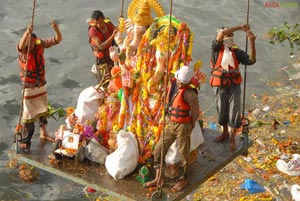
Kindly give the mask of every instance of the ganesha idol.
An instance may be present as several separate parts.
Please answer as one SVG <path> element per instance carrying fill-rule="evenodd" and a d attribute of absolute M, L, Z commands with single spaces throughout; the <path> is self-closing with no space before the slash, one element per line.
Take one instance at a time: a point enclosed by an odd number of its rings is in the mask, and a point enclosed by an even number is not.
<path fill-rule="evenodd" d="M 156 0 L 133 0 L 128 8 L 128 17 L 125 21 L 123 17 L 119 17 L 119 31 L 115 38 L 115 40 L 120 48 L 126 51 L 126 65 L 135 68 L 136 62 L 135 64 L 136 59 L 135 57 L 143 35 L 146 31 L 148 27 L 152 24 L 153 20 L 151 13 L 151 9 L 152 7 L 158 17 L 162 17 L 164 14 L 163 8 L 161 6 Z M 123 27 L 126 31 L 126 36 L 123 41 Z"/>
<path fill-rule="evenodd" d="M 150 157 L 163 129 L 164 96 L 166 91 L 165 88 L 172 77 L 172 73 L 179 69 L 182 65 L 189 65 L 191 60 L 193 38 L 193 34 L 186 23 L 182 22 L 173 16 L 165 15 L 161 6 L 154 0 L 133 0 L 128 9 L 128 19 L 120 18 L 119 33 L 116 39 L 118 46 L 110 48 L 110 55 L 115 64 L 111 72 L 113 78 L 109 85 L 108 90 L 110 94 L 120 92 L 120 107 L 118 111 L 118 124 L 113 129 L 116 133 L 121 129 L 127 129 L 135 134 L 139 142 L 140 148 L 141 162 L 148 159 Z M 196 75 L 194 84 L 196 88 L 201 85 L 202 73 L 199 71 L 201 64 L 195 70 Z M 151 9 L 155 11 L 157 17 L 152 19 L 151 15 Z M 122 35 L 125 30 L 127 35 L 123 40 Z M 106 138 L 111 137 L 106 134 Z"/>

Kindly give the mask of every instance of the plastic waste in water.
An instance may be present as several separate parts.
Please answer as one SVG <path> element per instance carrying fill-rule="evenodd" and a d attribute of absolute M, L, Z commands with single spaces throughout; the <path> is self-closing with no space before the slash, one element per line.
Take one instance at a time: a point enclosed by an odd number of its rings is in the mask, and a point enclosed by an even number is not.
<path fill-rule="evenodd" d="M 246 179 L 242 185 L 241 183 L 241 188 L 244 189 L 248 190 L 250 194 L 256 193 L 265 192 L 265 188 L 259 184 L 255 181 L 251 179 Z"/>
<path fill-rule="evenodd" d="M 271 108 L 269 107 L 271 106 L 265 106 L 262 110 L 265 112 L 269 112 Z"/>
<path fill-rule="evenodd" d="M 286 134 L 286 130 L 282 130 L 281 129 L 280 134 Z"/>
<path fill-rule="evenodd" d="M 264 148 L 265 148 L 265 144 L 263 143 L 261 139 L 256 139 L 256 142 L 261 146 Z"/>
<path fill-rule="evenodd" d="M 292 176 L 300 176 L 300 155 L 298 154 L 293 154 L 293 157 L 288 163 L 281 159 L 279 159 L 276 163 L 276 165 L 277 169 L 284 173 L 289 175 Z"/>
<path fill-rule="evenodd" d="M 292 184 L 291 190 L 291 194 L 294 201 L 300 201 L 300 186 L 296 184 L 294 184 L 293 186 Z"/>
<path fill-rule="evenodd" d="M 260 111 L 261 110 L 257 108 L 253 110 L 252 113 L 255 117 L 256 116 L 259 115 Z"/>
<path fill-rule="evenodd" d="M 251 162 L 252 160 L 253 159 L 249 156 L 247 157 L 243 157 L 243 159 L 247 162 Z"/>
<path fill-rule="evenodd" d="M 209 122 L 209 128 L 215 130 L 218 128 L 217 124 L 213 123 L 214 122 Z"/>
<path fill-rule="evenodd" d="M 193 195 L 188 195 L 187 197 L 186 195 L 185 201 L 193 201 L 194 199 Z"/>
<path fill-rule="evenodd" d="M 298 154 L 293 154 L 293 158 L 288 162 L 288 169 L 294 171 L 298 171 L 300 174 L 300 155 Z"/>

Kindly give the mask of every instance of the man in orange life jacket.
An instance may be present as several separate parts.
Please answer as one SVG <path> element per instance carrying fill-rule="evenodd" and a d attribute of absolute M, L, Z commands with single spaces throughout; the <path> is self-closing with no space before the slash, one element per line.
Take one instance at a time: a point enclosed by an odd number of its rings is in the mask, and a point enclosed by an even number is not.
<path fill-rule="evenodd" d="M 175 192 L 181 191 L 187 184 L 187 172 L 190 148 L 190 137 L 192 130 L 197 122 L 198 117 L 199 113 L 199 102 L 197 92 L 197 90 L 189 86 L 191 80 L 194 74 L 192 67 L 186 66 L 182 66 L 175 74 L 175 78 L 173 82 L 172 86 L 169 91 L 168 99 L 169 104 L 168 113 L 165 120 L 166 126 L 163 134 L 155 147 L 154 154 L 154 164 L 153 166 L 156 170 L 156 175 L 155 179 L 151 181 L 144 184 L 144 187 L 150 187 L 158 185 L 162 185 L 163 181 L 160 176 L 161 171 L 160 167 L 161 159 L 161 152 L 163 148 L 163 157 L 164 159 L 169 148 L 173 143 L 177 139 L 179 151 L 182 156 L 181 166 L 182 170 L 179 176 L 178 181 L 171 189 Z"/>
<path fill-rule="evenodd" d="M 38 119 L 40 130 L 40 139 L 48 141 L 54 141 L 54 139 L 48 135 L 46 131 L 47 119 L 48 103 L 47 92 L 45 86 L 46 82 L 45 77 L 45 68 L 44 49 L 49 48 L 57 44 L 62 40 L 62 36 L 59 28 L 56 22 L 52 21 L 51 25 L 56 34 L 52 37 L 47 39 L 39 39 L 33 32 L 33 26 L 29 25 L 26 30 L 19 42 L 17 46 L 18 56 L 18 60 L 20 67 L 20 75 L 24 89 L 23 112 L 22 121 L 27 131 L 27 135 L 23 137 L 19 144 L 20 148 L 28 151 L 31 143 L 31 139 L 34 133 L 35 126 L 34 123 Z M 28 47 L 29 43 L 29 55 L 28 52 Z"/>
<path fill-rule="evenodd" d="M 216 39 L 212 42 L 211 65 L 212 70 L 211 74 L 210 85 L 214 88 L 214 92 L 219 124 L 223 126 L 223 133 L 215 139 L 216 142 L 220 142 L 229 139 L 229 126 L 231 127 L 230 144 L 230 150 L 236 150 L 235 138 L 236 130 L 242 126 L 241 117 L 241 85 L 242 79 L 239 68 L 239 64 L 250 65 L 254 64 L 256 61 L 256 55 L 255 42 L 256 36 L 249 29 L 248 25 L 241 25 L 233 27 L 219 30 Z M 243 30 L 247 35 L 249 39 L 251 51 L 250 56 L 245 52 L 233 44 L 234 31 Z"/>
<path fill-rule="evenodd" d="M 99 10 L 94 10 L 91 16 L 91 19 L 89 23 L 89 33 L 88 31 L 89 38 L 89 42 L 93 51 L 93 53 L 96 59 L 97 74 L 96 76 L 99 82 L 100 81 L 101 81 L 103 75 L 101 74 L 100 69 L 105 68 L 102 70 L 105 70 L 105 75 L 106 73 L 108 77 L 111 77 L 110 72 L 114 64 L 110 57 L 109 53 L 109 49 L 113 44 L 114 46 L 114 37 L 118 30 L 111 22 L 108 18 L 105 18 L 103 13 Z"/>

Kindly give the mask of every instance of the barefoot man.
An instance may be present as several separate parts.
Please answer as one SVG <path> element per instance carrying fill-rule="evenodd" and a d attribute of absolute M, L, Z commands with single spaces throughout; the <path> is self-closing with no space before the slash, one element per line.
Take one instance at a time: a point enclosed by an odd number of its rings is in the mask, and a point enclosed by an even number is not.
<path fill-rule="evenodd" d="M 51 24 L 52 27 L 55 32 L 55 36 L 47 39 L 41 39 L 36 36 L 36 34 L 32 33 L 33 29 L 33 25 L 29 25 L 26 30 L 19 42 L 17 46 L 18 56 L 18 60 L 20 67 L 20 75 L 24 89 L 23 113 L 22 120 L 27 131 L 27 135 L 23 136 L 22 140 L 19 144 L 20 148 L 28 151 L 30 147 L 32 137 L 34 133 L 35 126 L 33 122 L 38 121 L 40 129 L 40 139 L 48 141 L 54 141 L 54 139 L 48 135 L 46 130 L 47 120 L 48 101 L 47 92 L 45 86 L 46 82 L 45 77 L 45 68 L 44 49 L 49 48 L 57 44 L 62 40 L 62 36 L 59 28 L 56 22 L 52 21 Z M 29 46 L 29 55 L 28 52 L 28 44 Z"/>
<path fill-rule="evenodd" d="M 243 25 L 227 28 L 226 27 L 219 30 L 215 39 L 212 44 L 211 61 L 211 75 L 210 84 L 214 89 L 215 102 L 218 115 L 218 120 L 220 125 L 223 126 L 223 133 L 216 138 L 214 142 L 222 142 L 230 138 L 230 150 L 236 150 L 235 137 L 237 129 L 241 127 L 242 123 L 241 114 L 241 89 L 242 77 L 240 72 L 239 65 L 241 63 L 245 65 L 253 65 L 256 61 L 256 54 L 255 41 L 256 37 L 245 23 Z M 250 43 L 250 47 L 251 49 L 250 56 L 245 52 L 237 47 L 234 43 L 234 32 L 238 31 L 241 30 L 247 33 Z M 229 127 L 231 128 L 231 132 L 229 134 Z"/>
<path fill-rule="evenodd" d="M 176 184 L 172 187 L 172 191 L 175 192 L 181 191 L 187 184 L 187 173 L 189 156 L 190 148 L 190 136 L 193 129 L 198 118 L 199 113 L 199 103 L 198 98 L 197 91 L 189 86 L 190 81 L 194 74 L 192 67 L 186 66 L 182 66 L 175 74 L 176 80 L 171 84 L 176 87 L 175 91 L 172 87 L 169 93 L 169 101 L 168 114 L 166 117 L 166 126 L 163 135 L 159 140 L 155 148 L 154 153 L 154 164 L 153 166 L 156 170 L 156 178 L 153 180 L 144 184 L 144 187 L 161 186 L 163 182 L 161 176 L 161 171 L 160 167 L 161 159 L 161 151 L 163 148 L 163 157 L 164 159 L 169 148 L 177 138 L 179 152 L 181 153 L 182 157 L 181 165 L 182 171 L 180 171 L 180 174 Z"/>

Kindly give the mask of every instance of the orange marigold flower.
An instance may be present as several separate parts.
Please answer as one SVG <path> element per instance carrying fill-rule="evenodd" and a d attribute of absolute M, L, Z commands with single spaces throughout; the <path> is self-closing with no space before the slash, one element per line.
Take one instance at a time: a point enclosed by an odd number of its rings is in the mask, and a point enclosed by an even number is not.
<path fill-rule="evenodd" d="M 75 108 L 73 107 L 69 107 L 66 109 L 67 115 L 68 118 L 75 110 Z"/>

